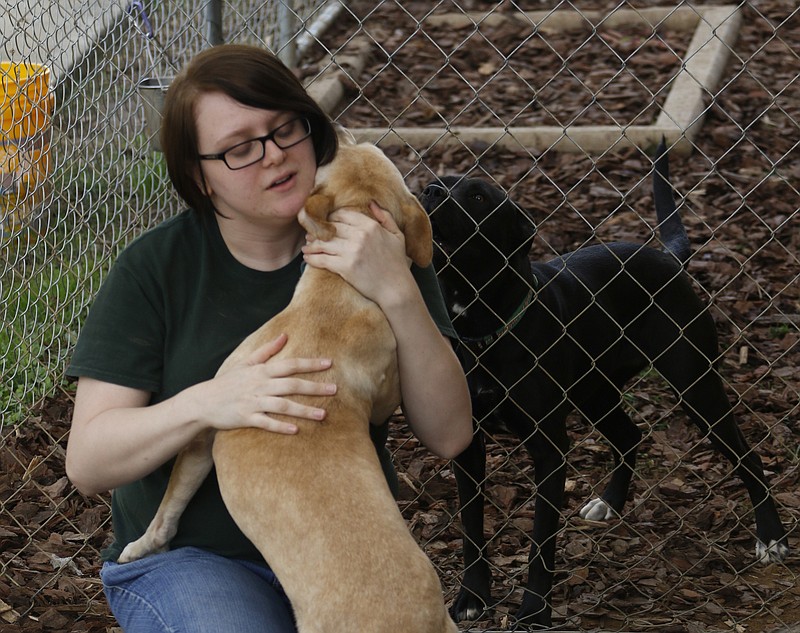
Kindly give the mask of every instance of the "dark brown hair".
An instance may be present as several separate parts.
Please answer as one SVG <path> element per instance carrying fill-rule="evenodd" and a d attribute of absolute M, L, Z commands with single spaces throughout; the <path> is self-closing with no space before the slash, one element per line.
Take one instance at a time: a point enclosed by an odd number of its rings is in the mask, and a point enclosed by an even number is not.
<path fill-rule="evenodd" d="M 309 95 L 295 76 L 275 55 L 264 49 L 253 46 L 237 45 L 220 45 L 208 49 L 196 55 L 172 82 L 166 96 L 161 124 L 160 139 L 170 178 L 179 195 L 192 207 L 199 211 L 213 211 L 213 205 L 197 182 L 199 157 L 194 105 L 200 95 L 218 91 L 247 106 L 269 110 L 293 112 L 308 118 L 311 125 L 311 134 L 318 166 L 332 161 L 338 147 L 335 129 L 329 118 Z"/>

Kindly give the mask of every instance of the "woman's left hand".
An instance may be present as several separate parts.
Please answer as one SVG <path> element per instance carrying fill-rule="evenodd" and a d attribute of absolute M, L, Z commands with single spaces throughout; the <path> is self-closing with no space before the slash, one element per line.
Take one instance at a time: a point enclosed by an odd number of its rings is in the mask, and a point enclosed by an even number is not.
<path fill-rule="evenodd" d="M 390 214 L 373 202 L 370 206 L 372 218 L 351 209 L 338 209 L 328 219 L 335 224 L 336 236 L 329 241 L 311 240 L 303 246 L 304 259 L 309 265 L 329 270 L 340 275 L 366 297 L 382 306 L 389 301 L 392 293 L 398 290 L 397 286 L 404 278 L 413 283 L 413 279 L 409 273 L 410 263 L 405 250 L 405 238 Z"/>
<path fill-rule="evenodd" d="M 369 207 L 373 218 L 352 210 L 339 209 L 328 218 L 335 224 L 336 236 L 328 241 L 312 240 L 303 247 L 305 261 L 310 265 L 327 269 L 340 275 L 363 295 L 377 303 L 387 317 L 396 339 L 402 401 L 408 424 L 420 440 L 432 451 L 442 457 L 454 458 L 466 448 L 472 439 L 472 414 L 466 380 L 449 341 L 441 334 L 428 311 L 421 293 L 410 271 L 410 262 L 406 255 L 404 236 L 388 212 L 373 204 Z"/>

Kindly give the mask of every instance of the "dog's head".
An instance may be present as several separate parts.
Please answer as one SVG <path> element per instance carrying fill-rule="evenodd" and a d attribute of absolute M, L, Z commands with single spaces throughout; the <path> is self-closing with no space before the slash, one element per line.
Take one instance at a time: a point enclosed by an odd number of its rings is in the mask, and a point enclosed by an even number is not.
<path fill-rule="evenodd" d="M 503 189 L 482 179 L 457 176 L 446 176 L 428 184 L 420 196 L 422 203 L 430 217 L 436 246 L 435 263 L 438 271 L 449 264 L 474 279 L 493 275 L 515 258 L 527 258 L 535 233 L 535 226 L 529 215 L 510 198 Z"/>
<path fill-rule="evenodd" d="M 399 171 L 380 149 L 370 144 L 341 143 L 333 161 L 317 170 L 315 185 L 305 204 L 305 213 L 301 213 L 299 219 L 304 228 L 316 239 L 327 240 L 334 236 L 336 230 L 327 218 L 335 209 L 350 208 L 369 214 L 369 202 L 374 202 L 390 213 L 398 226 L 404 234 L 407 254 L 414 263 L 422 267 L 428 266 L 432 259 L 432 233 L 429 219 L 417 198 L 408 190 Z"/>

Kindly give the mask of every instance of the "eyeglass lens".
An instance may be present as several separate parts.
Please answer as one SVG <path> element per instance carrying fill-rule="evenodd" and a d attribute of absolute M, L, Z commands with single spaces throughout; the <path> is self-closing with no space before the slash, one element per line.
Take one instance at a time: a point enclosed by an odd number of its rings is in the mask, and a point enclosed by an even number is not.
<path fill-rule="evenodd" d="M 307 119 L 298 117 L 278 127 L 267 136 L 247 141 L 237 145 L 225 151 L 222 157 L 230 169 L 240 169 L 261 160 L 265 154 L 265 143 L 270 140 L 281 149 L 287 149 L 307 138 L 310 134 L 310 126 Z"/>

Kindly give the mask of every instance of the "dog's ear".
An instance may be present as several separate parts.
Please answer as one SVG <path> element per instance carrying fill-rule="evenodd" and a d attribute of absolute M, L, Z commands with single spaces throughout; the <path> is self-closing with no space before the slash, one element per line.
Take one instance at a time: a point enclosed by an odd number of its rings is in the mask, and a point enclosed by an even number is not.
<path fill-rule="evenodd" d="M 336 132 L 338 140 L 341 145 L 348 146 L 353 146 L 357 144 L 356 138 L 350 130 L 337 122 L 338 123 L 334 123 L 334 128 Z"/>
<path fill-rule="evenodd" d="M 410 194 L 407 199 L 401 206 L 401 221 L 399 225 L 405 236 L 406 250 L 408 257 L 418 266 L 424 268 L 430 264 L 433 256 L 432 231 L 430 221 L 424 209 L 418 200 Z"/>
<path fill-rule="evenodd" d="M 312 192 L 305 202 L 305 213 L 301 213 L 298 219 L 303 227 L 309 234 L 312 238 L 324 241 L 330 240 L 335 236 L 336 232 L 332 223 L 328 221 L 328 216 L 334 211 L 334 199 L 329 195 L 319 192 Z"/>

